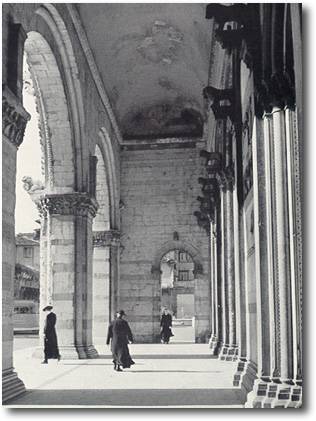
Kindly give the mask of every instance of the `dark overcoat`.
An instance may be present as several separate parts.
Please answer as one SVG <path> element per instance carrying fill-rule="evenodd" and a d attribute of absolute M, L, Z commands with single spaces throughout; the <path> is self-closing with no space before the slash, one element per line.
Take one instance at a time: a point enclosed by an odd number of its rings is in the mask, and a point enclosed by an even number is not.
<path fill-rule="evenodd" d="M 55 313 L 52 312 L 47 315 L 44 330 L 44 349 L 45 359 L 55 358 L 59 358 L 59 356 L 60 356 L 58 347 L 56 331 L 55 329 L 56 319 L 57 319 Z"/>
<path fill-rule="evenodd" d="M 161 339 L 165 342 L 169 342 L 170 337 L 173 336 L 174 336 L 171 330 L 172 324 L 172 316 L 169 314 L 162 314 L 160 322 L 161 330 Z"/>
<path fill-rule="evenodd" d="M 111 349 L 113 357 L 113 362 L 120 365 L 124 368 L 128 368 L 134 363 L 130 355 L 128 345 L 128 341 L 133 342 L 133 336 L 130 328 L 127 322 L 120 318 L 118 318 L 110 323 L 108 330 L 107 341 L 107 345 L 111 342 Z"/>

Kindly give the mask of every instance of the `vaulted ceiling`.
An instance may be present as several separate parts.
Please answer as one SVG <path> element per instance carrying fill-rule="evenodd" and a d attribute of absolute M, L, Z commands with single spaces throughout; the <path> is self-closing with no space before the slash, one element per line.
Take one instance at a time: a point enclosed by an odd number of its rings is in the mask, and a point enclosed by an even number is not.
<path fill-rule="evenodd" d="M 161 4 L 148 3 L 140 4 L 82 4 L 77 5 L 88 40 L 120 127 L 124 139 L 153 138 L 172 136 L 200 136 L 202 132 L 203 116 L 203 104 L 202 89 L 207 85 L 210 47 L 210 23 L 205 18 L 205 4 L 173 4 L 169 3 Z"/>

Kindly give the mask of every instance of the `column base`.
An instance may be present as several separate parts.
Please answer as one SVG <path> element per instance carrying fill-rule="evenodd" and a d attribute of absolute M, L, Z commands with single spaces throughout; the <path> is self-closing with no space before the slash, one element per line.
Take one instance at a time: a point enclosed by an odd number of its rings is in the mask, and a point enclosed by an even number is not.
<path fill-rule="evenodd" d="M 240 358 L 238 364 L 237 371 L 234 376 L 233 385 L 236 387 L 240 387 L 245 397 L 253 390 L 255 380 L 257 379 L 257 369 L 256 364 L 250 361 L 245 358 Z"/>
<path fill-rule="evenodd" d="M 13 368 L 9 368 L 11 369 L 6 369 L 2 371 L 2 402 L 3 404 L 7 402 L 9 400 L 18 396 L 26 391 L 24 383 L 20 380 L 16 372 L 13 371 Z"/>
<path fill-rule="evenodd" d="M 86 358 L 91 359 L 99 358 L 99 356 L 98 352 L 94 346 L 95 345 L 89 345 L 84 348 L 86 356 Z"/>
<path fill-rule="evenodd" d="M 222 347 L 219 354 L 219 358 L 222 360 L 229 361 L 236 361 L 238 358 L 238 347 L 235 345 L 226 345 L 226 344 L 222 346 Z"/>
<path fill-rule="evenodd" d="M 245 408 L 265 408 L 264 403 L 267 396 L 268 391 L 271 381 L 272 380 L 268 379 L 257 378 L 254 382 L 253 389 L 247 396 L 247 400 L 245 404 Z"/>
<path fill-rule="evenodd" d="M 296 383 L 290 380 L 286 382 L 282 381 L 279 379 L 274 379 L 273 383 L 269 386 L 267 391 L 267 395 L 263 402 L 263 408 L 300 408 L 302 405 L 302 386 L 300 382 Z"/>
<path fill-rule="evenodd" d="M 212 355 L 218 355 L 219 353 L 220 345 L 221 347 L 219 340 L 218 340 L 216 335 L 214 334 L 213 334 L 210 339 L 209 342 L 209 346 L 211 354 Z"/>
<path fill-rule="evenodd" d="M 71 345 L 69 346 L 59 346 L 59 352 L 61 356 L 61 359 L 69 360 L 74 359 L 85 359 L 87 358 L 86 354 L 85 349 L 82 345 L 80 346 Z M 44 349 L 43 347 L 39 347 L 34 350 L 34 351 L 32 355 L 32 358 L 40 359 L 44 359 Z"/>

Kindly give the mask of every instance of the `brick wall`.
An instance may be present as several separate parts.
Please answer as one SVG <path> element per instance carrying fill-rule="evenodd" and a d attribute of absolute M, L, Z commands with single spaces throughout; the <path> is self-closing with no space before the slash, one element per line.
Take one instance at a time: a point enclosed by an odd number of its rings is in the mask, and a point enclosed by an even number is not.
<path fill-rule="evenodd" d="M 161 306 L 160 279 L 150 272 L 157 252 L 165 243 L 173 240 L 173 235 L 175 231 L 179 233 L 179 242 L 183 241 L 198 249 L 203 261 L 204 272 L 196 284 L 196 288 L 207 291 L 208 251 L 208 238 L 206 232 L 198 227 L 196 219 L 193 214 L 198 208 L 199 204 L 196 198 L 200 193 L 200 186 L 197 181 L 199 176 L 203 176 L 203 162 L 198 155 L 203 146 L 202 142 L 195 148 L 179 148 L 159 150 L 126 150 L 121 153 L 121 198 L 125 205 L 121 215 L 121 226 L 123 250 L 121 254 L 119 291 L 120 299 L 120 305 L 126 312 L 137 340 L 147 342 L 156 341 L 159 334 L 159 317 Z M 209 309 L 209 297 L 199 295 L 197 302 L 203 301 Z M 200 316 L 209 319 L 206 309 L 201 307 L 198 311 Z M 198 337 L 202 335 L 202 330 L 207 329 L 207 321 L 203 329 L 196 333 Z"/>

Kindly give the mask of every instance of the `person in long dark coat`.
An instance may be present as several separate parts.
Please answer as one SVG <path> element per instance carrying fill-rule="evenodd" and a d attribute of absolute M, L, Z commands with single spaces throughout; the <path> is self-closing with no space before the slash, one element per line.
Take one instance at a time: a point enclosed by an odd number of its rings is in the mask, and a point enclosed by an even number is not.
<path fill-rule="evenodd" d="M 121 367 L 122 368 L 130 368 L 131 365 L 135 364 L 131 357 L 129 352 L 128 343 L 133 343 L 133 336 L 130 328 L 127 321 L 124 319 L 125 313 L 122 309 L 116 313 L 116 319 L 109 324 L 107 339 L 107 345 L 109 345 L 111 339 L 111 349 L 113 357 L 114 370 L 118 371 L 122 371 Z"/>
<path fill-rule="evenodd" d="M 166 344 L 169 343 L 170 337 L 174 336 L 171 330 L 172 324 L 172 317 L 170 313 L 169 313 L 167 309 L 164 309 L 164 311 L 161 317 L 160 323 L 161 329 L 160 338 L 161 336 L 161 341 Z"/>
<path fill-rule="evenodd" d="M 44 360 L 41 364 L 47 364 L 49 359 L 56 359 L 60 360 L 60 356 L 58 347 L 57 338 L 55 327 L 57 318 L 55 313 L 51 311 L 53 307 L 51 306 L 47 306 L 42 310 L 47 313 L 44 329 Z"/>

